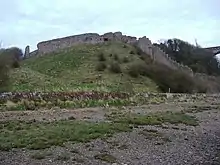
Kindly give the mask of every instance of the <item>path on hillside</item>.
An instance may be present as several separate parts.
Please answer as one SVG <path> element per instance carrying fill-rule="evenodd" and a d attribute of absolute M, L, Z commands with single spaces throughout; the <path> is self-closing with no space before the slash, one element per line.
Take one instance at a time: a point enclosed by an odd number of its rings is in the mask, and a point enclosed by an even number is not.
<path fill-rule="evenodd" d="M 0 165 L 38 165 L 42 164 L 47 165 L 68 165 L 72 164 L 99 165 L 115 164 L 111 161 L 116 161 L 118 165 L 122 164 L 135 165 L 195 165 L 216 165 L 220 164 L 220 110 L 218 106 L 205 103 L 183 103 L 181 104 L 173 103 L 168 104 L 152 105 L 137 107 L 125 107 L 120 110 L 134 112 L 141 114 L 159 111 L 188 111 L 189 114 L 196 117 L 199 121 L 199 126 L 174 125 L 165 123 L 161 126 L 140 126 L 136 128 L 131 132 L 120 133 L 116 134 L 112 137 L 105 139 L 99 139 L 83 144 L 84 143 L 72 144 L 66 144 L 65 147 L 53 147 L 43 150 L 51 153 L 44 159 L 40 160 L 31 158 L 30 155 L 40 151 L 31 151 L 24 149 L 13 149 L 13 151 L 6 152 L 0 151 Z M 66 110 L 41 111 L 17 112 L 0 112 L 0 120 L 2 121 L 19 119 L 20 120 L 33 120 L 33 119 L 41 121 L 64 119 L 70 117 L 77 119 L 84 119 L 92 121 L 101 121 L 105 120 L 105 115 L 115 109 L 109 108 L 86 108 L 88 109 Z M 67 154 L 71 156 L 71 159 L 65 160 L 55 158 L 61 154 Z M 189 108 L 193 106 L 204 107 L 194 111 L 194 112 Z"/>

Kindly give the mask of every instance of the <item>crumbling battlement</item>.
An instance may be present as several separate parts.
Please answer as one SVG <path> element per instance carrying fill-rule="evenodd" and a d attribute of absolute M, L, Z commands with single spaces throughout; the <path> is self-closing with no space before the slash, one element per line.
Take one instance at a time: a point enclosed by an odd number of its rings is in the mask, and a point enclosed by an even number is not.
<path fill-rule="evenodd" d="M 193 76 L 193 72 L 192 69 L 187 66 L 184 65 L 179 63 L 172 59 L 171 59 L 169 55 L 167 54 L 162 50 L 158 47 L 153 45 L 154 52 L 153 53 L 156 59 L 154 60 L 160 63 L 162 63 L 168 66 L 173 69 L 177 69 L 182 71 Z"/>
<path fill-rule="evenodd" d="M 96 33 L 89 33 L 72 36 L 61 38 L 51 40 L 47 41 L 41 42 L 37 44 L 38 52 L 41 54 L 53 52 L 57 50 L 63 49 L 74 46 L 80 44 L 94 44 L 103 43 L 107 41 L 120 41 L 128 43 L 132 43 L 137 41 L 136 37 L 132 37 L 123 35 L 122 34 L 121 32 L 117 32 L 113 33 L 111 32 L 103 35 L 100 35 Z"/>
<path fill-rule="evenodd" d="M 189 74 L 189 75 L 193 75 L 193 74 L 192 70 L 188 67 L 180 64 L 173 60 L 164 52 L 158 47 L 154 46 L 150 40 L 145 36 L 141 38 L 138 39 L 135 37 L 123 35 L 121 32 L 116 32 L 114 33 L 110 32 L 102 35 L 100 35 L 96 33 L 88 33 L 60 38 L 55 39 L 38 43 L 37 46 L 38 49 L 32 53 L 26 54 L 26 58 L 38 54 L 43 55 L 47 53 L 58 51 L 67 48 L 75 46 L 81 44 L 94 44 L 103 43 L 109 41 L 119 41 L 130 44 L 135 45 L 148 55 L 150 55 L 152 59 L 154 59 L 156 62 L 161 63 L 173 69 L 176 69 L 181 70 Z"/>
<path fill-rule="evenodd" d="M 168 54 L 167 54 L 162 50 L 158 47 L 153 45 L 149 39 L 145 37 L 141 37 L 143 38 L 139 38 L 136 45 L 144 52 L 149 55 L 150 55 L 153 60 L 157 62 L 165 65 L 171 68 L 172 69 L 177 69 L 182 71 L 190 75 L 191 76 L 193 76 L 193 72 L 192 69 L 187 66 L 181 64 L 177 62 L 170 58 Z"/>

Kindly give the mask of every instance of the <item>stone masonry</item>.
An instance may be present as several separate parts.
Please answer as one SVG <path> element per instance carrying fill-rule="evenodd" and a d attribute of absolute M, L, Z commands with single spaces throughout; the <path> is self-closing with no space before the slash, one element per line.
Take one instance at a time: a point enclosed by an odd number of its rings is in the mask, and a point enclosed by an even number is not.
<path fill-rule="evenodd" d="M 30 47 L 28 46 L 26 46 L 25 51 L 24 58 L 28 58 L 29 56 L 30 51 Z"/>
<path fill-rule="evenodd" d="M 128 36 L 124 35 L 120 32 L 116 32 L 114 33 L 111 32 L 100 35 L 96 33 L 88 33 L 60 38 L 55 39 L 47 41 L 44 41 L 37 44 L 37 50 L 29 54 L 38 55 L 43 55 L 49 53 L 54 52 L 77 45 L 82 44 L 94 44 L 103 43 L 109 41 L 119 41 L 133 45 L 135 45 L 148 55 L 153 59 L 159 63 L 161 63 L 173 69 L 176 69 L 181 70 L 192 76 L 193 74 L 192 70 L 188 67 L 180 64 L 175 61 L 174 61 L 164 52 L 159 48 L 153 45 L 149 39 L 145 36 L 141 38 L 138 39 L 135 37 Z"/>
<path fill-rule="evenodd" d="M 103 43 L 107 41 L 120 41 L 128 43 L 133 43 L 137 42 L 137 41 L 136 37 L 133 37 L 122 35 L 122 33 L 120 32 L 113 33 L 111 32 L 100 36 L 99 34 L 95 33 L 89 33 L 72 36 L 61 38 L 55 39 L 48 41 L 41 42 L 37 44 L 38 49 L 38 53 L 42 54 L 47 53 L 53 52 L 58 50 L 63 49 L 74 46 L 80 44 L 94 44 Z"/>

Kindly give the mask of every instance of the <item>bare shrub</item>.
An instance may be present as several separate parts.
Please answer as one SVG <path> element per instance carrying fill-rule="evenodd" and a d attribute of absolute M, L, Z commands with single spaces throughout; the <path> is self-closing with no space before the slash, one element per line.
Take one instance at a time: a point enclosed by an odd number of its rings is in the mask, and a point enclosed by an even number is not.
<path fill-rule="evenodd" d="M 97 64 L 96 69 L 98 71 L 104 71 L 106 68 L 107 67 L 105 63 L 101 62 Z"/>
<path fill-rule="evenodd" d="M 98 54 L 98 60 L 101 61 L 106 61 L 106 59 L 104 53 L 103 54 L 102 52 Z"/>
<path fill-rule="evenodd" d="M 128 63 L 129 62 L 129 58 L 128 57 L 124 57 L 122 60 L 123 63 Z"/>
<path fill-rule="evenodd" d="M 114 54 L 114 60 L 117 61 L 119 60 L 118 54 Z"/>
<path fill-rule="evenodd" d="M 121 68 L 118 62 L 112 62 L 110 65 L 109 70 L 113 73 L 121 73 L 121 71 L 122 73 Z"/>
<path fill-rule="evenodd" d="M 130 76 L 134 77 L 138 77 L 139 75 L 146 76 L 150 78 L 154 81 L 156 82 L 159 87 L 163 92 L 168 92 L 171 88 L 171 92 L 178 93 L 183 93 L 206 92 L 207 88 L 206 85 L 202 84 L 195 78 L 181 71 L 173 70 L 164 65 L 158 64 L 152 64 L 148 65 L 139 63 L 141 64 L 135 64 L 130 67 L 128 72 Z"/>

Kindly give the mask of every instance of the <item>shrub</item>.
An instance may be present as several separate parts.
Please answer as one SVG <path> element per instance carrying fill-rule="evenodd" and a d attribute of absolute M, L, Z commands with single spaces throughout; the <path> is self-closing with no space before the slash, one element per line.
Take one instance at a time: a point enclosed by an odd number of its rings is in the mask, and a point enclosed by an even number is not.
<path fill-rule="evenodd" d="M 101 61 L 106 61 L 106 59 L 104 55 L 104 53 L 99 53 L 98 56 L 98 60 Z"/>
<path fill-rule="evenodd" d="M 9 71 L 10 67 L 9 69 L 8 59 L 4 56 L 1 53 L 0 56 L 0 94 L 1 92 L 5 92 L 9 91 L 10 82 L 9 81 Z"/>
<path fill-rule="evenodd" d="M 139 76 L 139 72 L 137 67 L 133 66 L 129 69 L 128 74 L 132 77 L 137 78 Z"/>
<path fill-rule="evenodd" d="M 129 62 L 129 58 L 127 57 L 125 57 L 122 59 L 123 63 L 128 63 Z"/>
<path fill-rule="evenodd" d="M 98 71 L 104 71 L 106 68 L 107 67 L 105 63 L 101 62 L 97 64 L 96 69 Z"/>
<path fill-rule="evenodd" d="M 140 59 L 144 61 L 145 61 L 145 57 L 144 56 L 140 56 Z"/>
<path fill-rule="evenodd" d="M 19 68 L 20 66 L 20 65 L 19 61 L 15 61 L 12 63 L 12 67 L 15 68 Z"/>
<path fill-rule="evenodd" d="M 132 50 L 131 49 L 130 54 L 134 54 L 136 53 Z"/>
<path fill-rule="evenodd" d="M 121 68 L 119 64 L 120 63 L 114 62 L 113 61 L 110 65 L 109 70 L 113 73 L 121 73 L 122 71 L 121 72 Z"/>
<path fill-rule="evenodd" d="M 196 91 L 199 92 L 201 92 L 205 90 L 205 88 L 201 87 L 201 85 L 196 80 L 196 79 L 185 73 L 181 71 L 173 70 L 163 65 L 159 64 L 153 64 L 151 65 L 146 65 L 144 72 L 142 74 L 149 77 L 155 81 L 163 92 L 168 92 L 169 88 L 171 89 L 171 92 L 180 93 L 192 93 Z"/>
<path fill-rule="evenodd" d="M 0 92 L 6 92 L 10 91 L 10 83 L 9 72 L 11 68 L 18 68 L 20 66 L 19 63 L 20 59 L 21 59 L 23 54 L 21 49 L 17 48 L 10 48 L 6 49 L 0 49 Z"/>
<path fill-rule="evenodd" d="M 138 62 L 138 63 L 131 65 L 129 69 L 128 73 L 131 77 L 135 77 L 135 78 L 139 76 L 139 75 L 146 76 L 145 70 L 146 70 L 147 65 L 143 62 Z"/>
<path fill-rule="evenodd" d="M 21 65 L 19 64 L 21 57 L 22 59 L 23 54 L 21 49 L 14 47 L 12 48 L 10 48 L 3 50 L 1 54 L 4 56 L 8 56 L 6 57 L 7 59 L 7 65 L 8 63 L 10 67 L 13 68 L 17 68 Z"/>
<path fill-rule="evenodd" d="M 139 47 L 135 47 L 136 49 L 136 54 L 141 55 L 145 54 Z"/>
<path fill-rule="evenodd" d="M 133 77 L 138 77 L 139 75 L 146 76 L 150 78 L 154 81 L 156 82 L 159 87 L 163 92 L 168 92 L 171 88 L 171 92 L 178 93 L 185 93 L 202 92 L 206 92 L 206 86 L 200 82 L 195 78 L 181 71 L 173 70 L 164 65 L 155 63 L 156 64 L 151 64 L 147 65 L 143 63 L 138 63 L 131 66 L 130 66 L 128 74 Z"/>
<path fill-rule="evenodd" d="M 117 54 L 114 54 L 114 60 L 117 61 L 119 60 L 119 58 Z"/>

